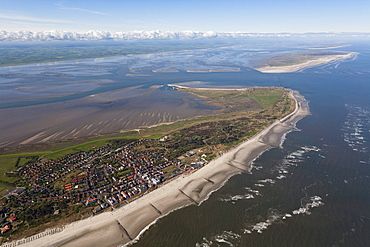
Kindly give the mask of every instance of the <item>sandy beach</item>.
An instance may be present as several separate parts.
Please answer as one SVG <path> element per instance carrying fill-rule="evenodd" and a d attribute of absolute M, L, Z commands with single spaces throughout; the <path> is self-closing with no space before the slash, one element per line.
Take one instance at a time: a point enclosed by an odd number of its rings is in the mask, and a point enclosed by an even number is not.
<path fill-rule="evenodd" d="M 127 243 L 136 238 L 151 224 L 157 219 L 164 216 L 174 210 L 187 205 L 193 204 L 197 205 L 208 198 L 211 193 L 221 187 L 226 180 L 236 174 L 242 172 L 248 172 L 250 168 L 250 163 L 263 152 L 271 148 L 280 147 L 283 136 L 294 128 L 296 122 L 305 116 L 310 114 L 307 101 L 297 91 L 292 91 L 291 94 L 296 100 L 296 108 L 294 112 L 282 119 L 277 121 L 257 134 L 252 138 L 244 142 L 230 151 L 212 161 L 204 167 L 190 174 L 180 176 L 168 183 L 132 202 L 110 212 L 106 212 L 83 220 L 72 223 L 60 229 L 51 229 L 35 236 L 2 245 L 3 246 L 66 246 L 117 246 Z"/>
<path fill-rule="evenodd" d="M 330 62 L 339 61 L 351 58 L 352 57 L 358 53 L 355 52 L 350 52 L 350 53 L 342 55 L 330 55 L 321 57 L 317 59 L 308 61 L 303 63 L 285 66 L 267 66 L 256 68 L 254 69 L 264 73 L 288 73 L 300 71 L 304 69 L 305 69 L 319 65 L 325 64 Z"/>

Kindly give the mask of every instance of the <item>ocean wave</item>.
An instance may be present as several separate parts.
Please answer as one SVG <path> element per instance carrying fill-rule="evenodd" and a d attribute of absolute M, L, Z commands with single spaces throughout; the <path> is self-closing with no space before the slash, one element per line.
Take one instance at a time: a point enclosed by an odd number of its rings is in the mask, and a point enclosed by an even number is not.
<path fill-rule="evenodd" d="M 368 142 L 366 133 L 370 132 L 370 127 L 368 123 L 370 122 L 370 110 L 365 108 L 352 105 L 346 104 L 346 109 L 347 107 L 348 113 L 346 119 L 342 127 L 343 139 L 353 151 L 365 153 L 368 152 L 368 146 L 365 144 Z"/>
<path fill-rule="evenodd" d="M 270 208 L 269 210 L 267 219 L 265 221 L 259 222 L 253 225 L 251 225 L 246 229 L 244 229 L 244 234 L 250 234 L 254 231 L 258 233 L 261 233 L 268 228 L 268 226 L 272 225 L 273 223 L 281 220 L 284 215 L 278 213 L 276 209 L 272 209 Z"/>
<path fill-rule="evenodd" d="M 324 204 L 321 197 L 319 196 L 314 196 L 310 198 L 310 202 L 309 202 L 302 206 L 298 209 L 293 211 L 292 213 L 295 215 L 304 214 L 309 215 L 311 214 L 310 209 L 313 208 L 318 207 L 324 205 Z"/>
<path fill-rule="evenodd" d="M 319 153 L 318 155 L 323 158 L 325 158 L 326 157 L 321 154 L 321 149 L 315 146 L 303 146 L 298 149 L 286 155 L 282 160 L 282 162 L 274 167 L 271 172 L 273 174 L 277 172 L 278 174 L 275 178 L 280 180 L 286 178 L 287 178 L 287 174 L 289 174 L 288 168 L 292 166 L 298 166 L 298 164 L 310 158 L 310 154 L 313 152 L 315 153 Z"/>
<path fill-rule="evenodd" d="M 213 242 L 205 238 L 203 238 L 203 242 L 199 243 L 195 243 L 197 244 L 194 246 L 199 247 L 210 247 L 213 243 Z"/>
<path fill-rule="evenodd" d="M 229 246 L 233 246 L 235 245 L 230 242 L 239 239 L 240 239 L 241 236 L 240 235 L 235 233 L 231 231 L 224 231 L 223 233 L 214 237 L 215 241 L 217 241 L 219 243 L 225 243 L 229 245 Z"/>
<path fill-rule="evenodd" d="M 294 125 L 292 129 L 284 133 L 281 138 L 279 146 L 281 148 L 283 148 L 283 145 L 286 140 L 286 136 L 290 133 L 292 132 L 296 132 L 296 131 L 298 132 L 302 130 L 300 128 L 299 130 L 296 126 L 296 123 L 294 123 Z"/>
<path fill-rule="evenodd" d="M 321 197 L 319 196 L 312 196 L 314 197 L 310 197 L 309 201 L 305 205 L 301 205 L 301 207 L 295 210 L 294 210 L 290 213 L 281 214 L 275 209 L 269 209 L 268 215 L 266 220 L 250 225 L 245 229 L 244 230 L 244 234 L 250 234 L 254 232 L 261 233 L 274 223 L 280 222 L 296 215 L 304 214 L 309 215 L 311 214 L 310 209 L 324 205 L 324 204 Z"/>
<path fill-rule="evenodd" d="M 235 201 L 242 200 L 253 199 L 254 197 L 254 195 L 250 194 L 246 194 L 244 195 L 237 195 L 231 196 L 227 198 L 221 198 L 218 200 L 225 202 Z"/>
<path fill-rule="evenodd" d="M 275 184 L 276 181 L 272 179 L 264 179 L 262 180 L 258 180 L 258 183 L 266 183 Z"/>
<path fill-rule="evenodd" d="M 262 196 L 262 195 L 258 190 L 254 190 L 249 187 L 245 187 L 245 189 L 248 191 L 246 192 L 253 193 L 257 196 Z"/>
<path fill-rule="evenodd" d="M 200 243 L 196 243 L 195 247 L 208 247 L 212 246 L 214 242 L 217 243 L 221 243 L 225 244 L 229 246 L 237 246 L 238 242 L 238 241 L 241 237 L 242 236 L 238 234 L 231 231 L 224 231 L 220 234 L 216 234 L 209 239 L 208 239 L 204 237 L 202 242 Z"/>
<path fill-rule="evenodd" d="M 244 188 L 249 192 L 243 195 L 229 195 L 219 198 L 220 201 L 225 202 L 234 202 L 239 200 L 243 200 L 254 199 L 256 195 L 257 196 L 262 196 L 258 190 L 254 190 L 248 187 Z"/>
<path fill-rule="evenodd" d="M 251 169 L 250 170 L 254 169 L 257 170 L 257 171 L 262 169 L 264 167 L 260 166 L 257 166 L 253 164 L 251 164 Z"/>
<path fill-rule="evenodd" d="M 260 187 L 264 187 L 266 185 L 262 184 L 257 184 L 259 183 L 253 185 L 256 185 L 254 186 Z"/>

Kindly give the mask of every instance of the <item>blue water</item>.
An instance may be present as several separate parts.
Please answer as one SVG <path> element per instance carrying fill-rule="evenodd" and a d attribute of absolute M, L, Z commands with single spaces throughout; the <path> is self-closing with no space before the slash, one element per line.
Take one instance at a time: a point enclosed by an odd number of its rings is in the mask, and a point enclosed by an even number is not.
<path fill-rule="evenodd" d="M 313 68 L 298 73 L 261 75 L 250 80 L 243 78 L 247 83 L 280 85 L 300 91 L 310 103 L 311 115 L 299 121 L 296 130 L 288 134 L 282 149 L 272 149 L 264 153 L 254 162 L 251 174 L 242 173 L 233 177 L 219 190 L 213 193 L 210 198 L 199 206 L 194 205 L 178 210 L 159 220 L 143 234 L 134 246 L 358 246 L 369 246 L 370 238 L 370 73 L 370 46 L 354 45 L 346 49 L 361 53 L 355 59 Z M 212 81 L 208 85 L 222 85 L 222 81 L 226 77 L 219 76 L 217 81 Z M 236 80 L 240 86 L 243 82 Z"/>

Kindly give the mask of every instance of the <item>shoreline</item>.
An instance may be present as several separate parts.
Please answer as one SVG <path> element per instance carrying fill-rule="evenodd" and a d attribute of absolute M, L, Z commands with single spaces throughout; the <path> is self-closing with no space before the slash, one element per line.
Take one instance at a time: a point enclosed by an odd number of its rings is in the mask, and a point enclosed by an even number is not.
<path fill-rule="evenodd" d="M 227 91 L 233 90 L 238 91 L 244 91 L 253 88 L 260 88 L 255 86 L 254 87 L 238 88 L 207 88 L 194 88 L 186 86 L 181 85 L 179 84 L 175 84 L 171 83 L 166 85 L 170 87 L 175 87 L 181 89 L 188 89 L 205 90 L 213 90 L 218 91 L 216 90 Z"/>
<path fill-rule="evenodd" d="M 319 58 L 314 60 L 310 60 L 302 63 L 292 65 L 280 66 L 265 66 L 257 68 L 254 68 L 254 69 L 263 73 L 285 73 L 298 72 L 308 68 L 314 67 L 314 66 L 326 64 L 332 62 L 344 60 L 348 59 L 358 54 L 359 53 L 353 52 L 351 52 L 344 55 L 330 55 Z"/>
<path fill-rule="evenodd" d="M 173 211 L 192 204 L 199 205 L 209 197 L 211 193 L 219 189 L 232 176 L 241 172 L 250 172 L 250 163 L 266 151 L 272 148 L 281 148 L 282 139 L 287 133 L 294 129 L 296 123 L 304 117 L 310 114 L 307 101 L 296 91 L 291 90 L 290 94 L 295 99 L 296 107 L 294 111 L 282 119 L 276 121 L 249 139 L 245 141 L 200 169 L 190 174 L 182 175 L 145 195 L 110 212 L 106 212 L 86 219 L 71 223 L 49 234 L 41 233 L 41 237 L 37 238 L 33 236 L 1 245 L 4 246 L 49 246 L 91 246 L 95 245 L 114 246 L 125 245 L 140 238 L 141 234 L 158 220 Z"/>

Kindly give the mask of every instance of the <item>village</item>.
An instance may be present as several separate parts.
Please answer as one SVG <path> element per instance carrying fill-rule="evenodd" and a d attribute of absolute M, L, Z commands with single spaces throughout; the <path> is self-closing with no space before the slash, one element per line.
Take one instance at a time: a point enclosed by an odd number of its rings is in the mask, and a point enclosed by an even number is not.
<path fill-rule="evenodd" d="M 166 149 L 162 147 L 164 142 L 169 141 L 169 137 L 165 136 L 159 140 L 143 139 L 135 140 L 117 148 L 117 144 L 108 144 L 87 152 L 82 151 L 67 155 L 59 160 L 43 160 L 23 166 L 17 170 L 18 175 L 22 178 L 19 182 L 23 187 L 17 187 L 7 194 L 7 201 L 0 211 L 2 224 L 1 229 L 2 235 L 14 229 L 21 229 L 24 223 L 31 225 L 35 218 L 41 218 L 48 215 L 57 216 L 67 209 L 70 204 L 90 209 L 90 216 L 105 210 L 112 210 L 116 207 L 129 202 L 139 196 L 182 174 L 191 172 L 207 163 L 203 157 L 197 158 L 198 160 L 187 165 L 181 162 L 181 158 L 170 160 L 166 157 Z M 192 151 L 183 155 L 187 157 L 195 156 L 196 152 Z M 41 205 L 37 211 L 32 210 L 33 205 Z"/>

